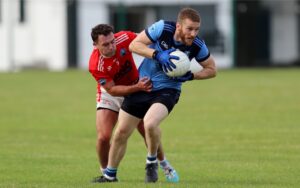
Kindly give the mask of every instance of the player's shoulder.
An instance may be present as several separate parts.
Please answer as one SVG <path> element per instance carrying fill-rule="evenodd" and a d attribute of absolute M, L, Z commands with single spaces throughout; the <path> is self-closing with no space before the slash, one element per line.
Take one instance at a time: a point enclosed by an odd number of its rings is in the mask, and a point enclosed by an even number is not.
<path fill-rule="evenodd" d="M 94 48 L 90 56 L 89 63 L 89 68 L 90 70 L 94 69 L 97 65 L 99 60 L 100 54 L 99 50 L 96 48 Z"/>
<path fill-rule="evenodd" d="M 197 36 L 193 42 L 194 44 L 195 45 L 201 48 L 204 46 L 206 46 L 204 40 L 200 38 Z"/>
<path fill-rule="evenodd" d="M 91 63 L 95 61 L 98 61 L 100 54 L 99 50 L 96 48 L 95 47 L 92 51 L 92 53 L 91 53 L 89 62 Z"/>
<path fill-rule="evenodd" d="M 155 30 L 164 30 L 175 31 L 176 27 L 176 22 L 172 21 L 162 20 L 162 19 L 158 21 L 153 24 L 150 28 L 150 29 Z"/>
<path fill-rule="evenodd" d="M 136 37 L 137 34 L 133 32 L 129 31 L 122 31 L 115 33 L 115 39 L 117 43 L 120 42 L 128 40 Z"/>
<path fill-rule="evenodd" d="M 172 21 L 169 21 L 163 20 L 164 26 L 164 28 L 168 28 L 174 30 L 172 29 L 176 29 L 176 22 Z"/>
<path fill-rule="evenodd" d="M 156 27 L 157 30 L 161 30 L 161 32 L 165 32 L 170 33 L 173 35 L 175 33 L 176 27 L 176 23 L 172 21 L 162 20 L 161 20 L 157 22 Z"/>

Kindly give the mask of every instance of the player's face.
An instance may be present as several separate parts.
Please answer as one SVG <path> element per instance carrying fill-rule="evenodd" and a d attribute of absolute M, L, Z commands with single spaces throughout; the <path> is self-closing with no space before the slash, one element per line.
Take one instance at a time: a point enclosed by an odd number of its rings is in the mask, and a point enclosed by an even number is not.
<path fill-rule="evenodd" d="M 99 35 L 98 38 L 97 43 L 95 45 L 103 56 L 107 57 L 111 57 L 115 55 L 116 49 L 116 43 L 115 38 L 113 33 L 110 33 L 110 34 L 106 36 L 102 35 Z"/>
<path fill-rule="evenodd" d="M 192 43 L 197 35 L 198 35 L 200 27 L 200 23 L 198 22 L 194 22 L 189 19 L 186 19 L 181 22 L 182 23 L 177 23 L 177 27 L 179 35 L 180 38 L 182 43 L 189 46 L 193 44 Z"/>

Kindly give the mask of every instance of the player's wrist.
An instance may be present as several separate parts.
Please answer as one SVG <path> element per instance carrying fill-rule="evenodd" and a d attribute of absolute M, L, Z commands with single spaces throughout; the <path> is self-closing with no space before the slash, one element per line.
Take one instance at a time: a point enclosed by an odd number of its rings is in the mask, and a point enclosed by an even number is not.
<path fill-rule="evenodd" d="M 191 75 L 189 79 L 190 81 L 194 80 L 194 73 L 191 72 Z"/>
<path fill-rule="evenodd" d="M 152 59 L 157 60 L 157 54 L 160 52 L 158 50 L 154 50 L 153 54 L 152 55 Z"/>

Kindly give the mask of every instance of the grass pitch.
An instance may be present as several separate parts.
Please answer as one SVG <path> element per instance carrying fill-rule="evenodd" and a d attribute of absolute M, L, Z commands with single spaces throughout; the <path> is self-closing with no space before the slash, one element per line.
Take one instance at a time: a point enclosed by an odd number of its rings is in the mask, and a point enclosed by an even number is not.
<path fill-rule="evenodd" d="M 151 185 L 144 184 L 144 167 L 146 152 L 144 144 L 140 136 L 136 132 L 130 139 L 126 155 L 121 164 L 118 173 L 119 183 L 102 185 L 89 183 L 92 177 L 96 176 L 98 171 L 97 157 L 95 151 L 95 95 L 96 87 L 95 82 L 88 72 L 71 70 L 61 73 L 30 71 L 18 73 L 0 73 L 0 187 L 125 187 L 258 187 L 300 187 L 300 69 L 238 69 L 219 71 L 218 76 L 213 79 L 186 83 L 183 88 L 181 98 L 171 114 L 162 124 L 162 140 L 167 156 L 180 175 L 180 183 L 176 184 L 166 183 L 161 170 L 158 183 Z"/>

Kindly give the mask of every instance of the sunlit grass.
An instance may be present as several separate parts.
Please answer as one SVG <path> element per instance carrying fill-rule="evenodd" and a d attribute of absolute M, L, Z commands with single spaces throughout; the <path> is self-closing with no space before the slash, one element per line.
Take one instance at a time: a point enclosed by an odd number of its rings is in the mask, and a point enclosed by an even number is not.
<path fill-rule="evenodd" d="M 144 185 L 144 166 L 146 154 L 144 143 L 140 136 L 136 132 L 130 139 L 126 155 L 121 164 L 118 171 L 119 183 L 105 185 L 105 187 L 300 187 L 300 165 L 299 161 L 300 151 L 300 76 L 300 69 L 235 69 L 219 71 L 218 76 L 210 80 L 194 81 L 184 85 L 180 100 L 169 117 L 162 124 L 162 139 L 167 156 L 180 175 L 180 184 L 174 184 L 166 183 L 161 170 L 159 182 L 154 185 Z M 96 84 L 93 78 L 87 72 L 73 70 L 61 73 L 29 71 L 18 73 L 0 73 L 0 187 L 100 187 L 90 183 L 91 178 L 98 175 L 98 167 L 95 149 L 95 100 Z"/>

